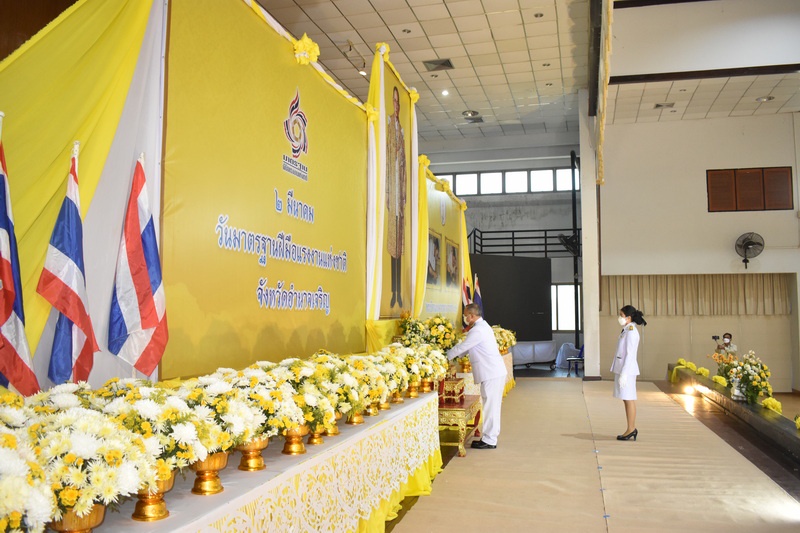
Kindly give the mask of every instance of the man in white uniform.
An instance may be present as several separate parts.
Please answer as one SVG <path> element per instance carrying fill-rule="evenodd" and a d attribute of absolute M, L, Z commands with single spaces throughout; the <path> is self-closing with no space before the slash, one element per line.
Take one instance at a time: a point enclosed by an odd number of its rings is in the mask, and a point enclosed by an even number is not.
<path fill-rule="evenodd" d="M 447 359 L 452 360 L 468 352 L 473 373 L 475 383 L 480 384 L 482 401 L 483 432 L 482 441 L 473 441 L 471 447 L 479 449 L 495 449 L 501 426 L 501 410 L 503 394 L 507 373 L 502 357 L 499 351 L 494 333 L 490 325 L 483 320 L 481 308 L 476 304 L 470 304 L 465 307 L 464 318 L 470 328 L 465 339 L 447 352 Z"/>

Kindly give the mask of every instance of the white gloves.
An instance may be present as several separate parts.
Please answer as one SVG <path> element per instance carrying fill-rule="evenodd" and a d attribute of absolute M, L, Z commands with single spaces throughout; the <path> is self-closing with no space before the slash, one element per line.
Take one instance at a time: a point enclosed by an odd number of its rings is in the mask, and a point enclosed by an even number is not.
<path fill-rule="evenodd" d="M 628 379 L 627 375 L 623 374 L 619 374 L 618 382 L 620 389 L 624 389 L 627 385 Z"/>

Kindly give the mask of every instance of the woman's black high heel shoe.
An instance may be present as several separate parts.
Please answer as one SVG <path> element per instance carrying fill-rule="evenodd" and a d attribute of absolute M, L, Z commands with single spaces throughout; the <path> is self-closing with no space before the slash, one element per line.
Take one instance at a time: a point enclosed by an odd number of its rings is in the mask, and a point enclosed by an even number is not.
<path fill-rule="evenodd" d="M 634 441 L 636 441 L 638 433 L 638 429 L 634 429 L 633 431 L 626 435 L 620 435 L 616 436 L 617 440 L 630 440 L 632 437 Z"/>

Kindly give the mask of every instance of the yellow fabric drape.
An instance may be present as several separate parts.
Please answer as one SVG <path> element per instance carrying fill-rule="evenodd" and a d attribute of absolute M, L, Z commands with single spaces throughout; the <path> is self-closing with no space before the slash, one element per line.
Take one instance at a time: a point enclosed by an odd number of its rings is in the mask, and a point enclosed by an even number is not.
<path fill-rule="evenodd" d="M 473 280 L 469 255 L 469 242 L 467 234 L 467 230 L 465 213 L 466 209 L 466 204 L 462 203 L 461 220 L 461 241 L 460 245 L 463 277 L 466 281 L 470 295 L 474 294 Z"/>
<path fill-rule="evenodd" d="M 623 305 L 634 305 L 646 315 L 679 316 L 748 315 L 785 315 L 791 312 L 789 274 L 719 274 L 715 275 L 663 275 L 605 276 L 601 278 L 601 313 L 615 316 Z"/>
<path fill-rule="evenodd" d="M 401 508 L 400 504 L 405 497 L 428 495 L 432 492 L 432 481 L 442 470 L 443 461 L 440 450 L 436 450 L 425 463 L 414 472 L 410 474 L 408 480 L 404 483 L 385 500 L 375 507 L 368 519 L 360 519 L 358 529 L 358 533 L 372 533 L 385 531 L 385 522 L 397 519 L 397 513 Z"/>
<path fill-rule="evenodd" d="M 427 247 L 429 226 L 427 184 L 429 159 L 422 154 L 419 158 L 418 185 L 418 227 L 417 235 L 418 249 L 416 269 L 416 282 L 413 314 L 413 318 L 419 318 L 422 312 L 424 302 L 427 273 L 428 253 L 428 245 Z"/>
<path fill-rule="evenodd" d="M 392 338 L 399 334 L 399 319 L 387 319 L 383 320 L 367 320 L 366 325 L 366 341 L 368 353 L 374 353 L 378 351 L 382 348 L 393 342 Z"/>
<path fill-rule="evenodd" d="M 114 137 L 135 68 L 152 3 L 132 0 L 80 0 L 0 63 L 0 105 L 5 113 L 3 137 L 8 165 L 26 315 L 27 335 L 32 353 L 36 348 L 50 310 L 49 304 L 35 293 L 54 224 L 64 197 L 72 147 L 75 140 L 81 141 L 79 175 L 82 216 L 88 210 Z"/>

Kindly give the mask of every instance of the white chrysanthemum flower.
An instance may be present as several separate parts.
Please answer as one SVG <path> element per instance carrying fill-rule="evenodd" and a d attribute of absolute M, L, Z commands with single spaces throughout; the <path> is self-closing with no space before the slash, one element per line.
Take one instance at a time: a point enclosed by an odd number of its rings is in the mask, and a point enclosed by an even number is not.
<path fill-rule="evenodd" d="M 226 424 L 232 434 L 238 436 L 243 435 L 247 429 L 245 423 L 244 419 L 240 416 L 235 415 L 230 413 L 226 413 L 220 417 L 222 421 Z"/>
<path fill-rule="evenodd" d="M 159 416 L 162 410 L 162 407 L 154 401 L 149 399 L 141 400 L 134 403 L 134 407 L 139 414 L 144 418 L 151 421 L 156 420 Z"/>
<path fill-rule="evenodd" d="M 79 431 L 74 431 L 71 436 L 71 447 L 73 452 L 79 457 L 85 459 L 89 459 L 95 456 L 98 450 L 103 443 L 93 435 Z"/>
<path fill-rule="evenodd" d="M 4 405 L 5 406 L 0 406 L 0 422 L 1 422 L 10 427 L 16 428 L 24 426 L 29 419 L 23 410 L 9 407 Z"/>
<path fill-rule="evenodd" d="M 26 520 L 29 527 L 29 531 L 38 530 L 42 530 L 46 522 L 50 521 L 54 510 L 52 490 L 44 483 L 31 489 L 26 496 Z"/>
<path fill-rule="evenodd" d="M 301 367 L 300 372 L 300 376 L 303 377 L 309 377 L 315 374 L 315 368 L 310 364 L 305 364 Z"/>
<path fill-rule="evenodd" d="M 194 424 L 188 423 L 180 423 L 173 426 L 172 431 L 172 435 L 178 443 L 189 444 L 195 442 L 198 437 L 195 425 Z"/>
<path fill-rule="evenodd" d="M 23 478 L 27 475 L 28 467 L 23 459 L 16 450 L 0 447 L 0 475 L 14 477 L 18 476 Z"/>
<path fill-rule="evenodd" d="M 178 412 L 183 413 L 188 413 L 191 409 L 185 401 L 185 400 L 176 395 L 169 395 L 165 401 L 165 406 L 175 408 Z"/>
<path fill-rule="evenodd" d="M 129 495 L 137 492 L 142 483 L 142 477 L 137 467 L 133 462 L 125 461 L 118 468 L 119 491 L 121 495 Z"/>
<path fill-rule="evenodd" d="M 71 394 L 77 391 L 80 387 L 80 385 L 75 383 L 66 383 L 57 385 L 49 390 L 50 395 L 58 394 L 62 394 L 66 393 Z"/>
<path fill-rule="evenodd" d="M 143 399 L 147 399 L 153 396 L 159 389 L 155 387 L 144 386 L 140 386 L 139 389 L 138 389 Z"/>
<path fill-rule="evenodd" d="M 318 404 L 318 398 L 314 395 L 310 393 L 306 392 L 303 396 L 305 403 L 311 407 L 316 407 Z"/>
<path fill-rule="evenodd" d="M 146 454 L 154 458 L 158 458 L 163 452 L 163 447 L 158 437 L 154 435 L 143 439 Z"/>
<path fill-rule="evenodd" d="M 80 399 L 73 394 L 69 393 L 65 393 L 61 394 L 50 394 L 50 400 L 58 409 L 65 410 L 71 408 L 80 406 Z"/>
<path fill-rule="evenodd" d="M 118 397 L 120 398 L 116 398 L 110 402 L 103 408 L 103 412 L 112 415 L 119 415 L 120 413 L 128 411 L 130 408 L 130 404 L 122 397 Z"/>
<path fill-rule="evenodd" d="M 205 389 L 208 394 L 212 396 L 216 396 L 230 392 L 232 388 L 231 384 L 223 381 L 217 381 L 207 385 Z"/>

